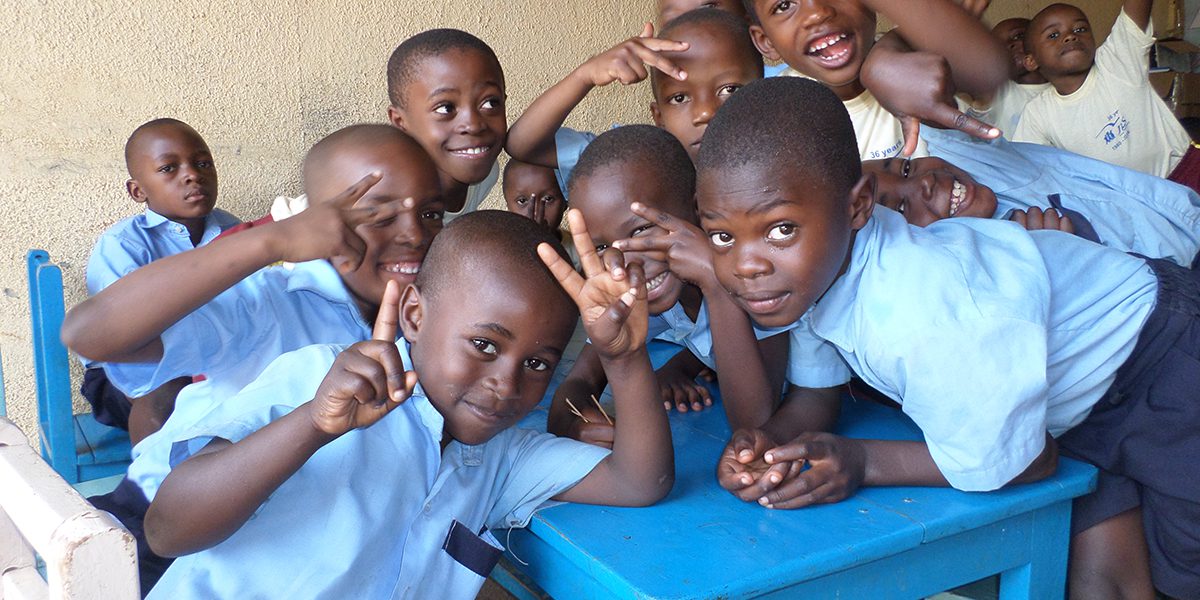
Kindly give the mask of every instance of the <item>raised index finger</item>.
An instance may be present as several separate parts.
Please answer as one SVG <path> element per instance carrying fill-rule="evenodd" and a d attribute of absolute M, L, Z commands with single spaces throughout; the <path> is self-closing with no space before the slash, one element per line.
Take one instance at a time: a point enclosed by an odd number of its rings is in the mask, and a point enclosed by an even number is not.
<path fill-rule="evenodd" d="M 634 213 L 661 227 L 670 232 L 675 232 L 683 228 L 677 218 L 667 213 L 650 206 L 637 202 L 632 202 L 629 209 Z"/>
<path fill-rule="evenodd" d="M 395 343 L 399 329 L 399 306 L 400 294 L 399 283 L 390 279 L 386 284 L 384 293 L 372 331 L 372 339 Z"/>

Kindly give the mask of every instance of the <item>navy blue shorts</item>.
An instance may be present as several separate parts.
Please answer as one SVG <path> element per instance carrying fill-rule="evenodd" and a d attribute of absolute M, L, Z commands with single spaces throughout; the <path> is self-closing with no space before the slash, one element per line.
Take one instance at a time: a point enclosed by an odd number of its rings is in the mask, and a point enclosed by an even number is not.
<path fill-rule="evenodd" d="M 91 407 L 96 421 L 109 426 L 127 430 L 132 404 L 129 398 L 112 384 L 102 368 L 96 367 L 86 369 L 80 391 L 82 396 L 87 400 Z"/>
<path fill-rule="evenodd" d="M 1142 330 L 1132 354 L 1118 371 L 1113 385 L 1082 423 L 1057 439 L 1062 454 L 1086 461 L 1101 468 L 1097 492 L 1075 500 L 1072 517 L 1073 535 L 1140 505 L 1149 548 L 1153 582 L 1160 591 L 1178 598 L 1200 598 L 1200 271 L 1184 268 L 1166 260 L 1147 259 L 1159 281 L 1158 301 Z"/>

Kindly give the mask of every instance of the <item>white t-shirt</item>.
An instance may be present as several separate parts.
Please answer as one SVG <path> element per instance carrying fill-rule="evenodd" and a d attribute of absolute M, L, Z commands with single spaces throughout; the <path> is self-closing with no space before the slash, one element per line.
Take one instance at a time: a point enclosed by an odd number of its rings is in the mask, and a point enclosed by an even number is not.
<path fill-rule="evenodd" d="M 1148 77 L 1148 52 L 1154 42 L 1151 25 L 1143 32 L 1123 10 L 1118 17 L 1107 40 L 1097 50 L 1093 67 L 1082 86 L 1072 94 L 1062 95 L 1051 87 L 1029 102 L 1012 139 L 1058 147 L 1086 156 L 1161 177 L 1170 175 L 1189 147 L 1190 138 L 1171 111 L 1150 85 Z"/>
<path fill-rule="evenodd" d="M 1004 137 L 1011 139 L 1015 133 L 1022 114 L 1025 108 L 1031 100 L 1046 90 L 1053 88 L 1049 83 L 1033 84 L 1021 84 L 1007 79 L 997 91 L 990 105 L 981 107 L 964 102 L 960 102 L 960 110 L 972 117 L 1000 128 Z"/>
<path fill-rule="evenodd" d="M 844 102 L 854 127 L 861 160 L 871 160 L 897 157 L 903 145 L 903 130 L 899 119 L 887 111 L 868 90 L 852 99 Z M 919 140 L 913 158 L 928 156 L 925 141 Z M 790 67 L 779 75 L 810 78 Z"/>

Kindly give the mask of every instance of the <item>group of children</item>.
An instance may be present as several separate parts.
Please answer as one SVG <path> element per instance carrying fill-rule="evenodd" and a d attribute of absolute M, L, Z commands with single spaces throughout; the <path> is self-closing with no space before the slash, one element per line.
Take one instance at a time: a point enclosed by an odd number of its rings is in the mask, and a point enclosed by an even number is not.
<path fill-rule="evenodd" d="M 388 123 L 347 126 L 317 142 L 303 159 L 304 194 L 250 226 L 215 208 L 218 176 L 202 136 L 183 122 L 161 118 L 137 128 L 126 145 L 129 195 L 148 208 L 105 233 L 88 264 L 89 299 L 66 315 L 62 339 L 92 366 L 85 387 L 99 409 L 125 415 L 136 444 L 126 480 L 93 503 L 117 516 L 138 538 L 143 591 L 157 597 L 473 597 L 503 550 L 493 531 L 522 526 L 547 499 L 636 507 L 656 502 L 671 490 L 674 471 L 668 412 L 706 409 L 714 401 L 701 379 L 716 379 L 733 435 L 715 470 L 719 484 L 741 499 L 779 510 L 842 500 L 864 485 L 944 485 L 979 492 L 1048 477 L 1063 453 L 1100 467 L 1100 487 L 1074 505 L 1069 586 L 1073 597 L 1200 597 L 1200 436 L 1200 271 L 1200 197 L 1189 187 L 1195 153 L 1145 79 L 1150 2 L 1128 0 L 1109 40 L 1097 51 L 1076 8 L 1053 4 L 1027 23 L 1009 20 L 989 32 L 975 14 L 947 0 L 747 0 L 743 3 L 663 0 L 659 23 L 580 64 L 508 126 L 503 68 L 485 41 L 463 31 L 435 28 L 401 42 L 387 62 Z M 833 434 L 843 387 L 852 380 L 900 405 L 926 435 L 923 443 L 849 439 Z M 627 125 L 595 135 L 562 126 L 594 87 L 650 81 L 652 125 Z M 558 364 L 574 361 L 549 403 L 548 433 L 513 428 L 546 394 Z M 500 150 L 508 151 L 502 185 L 509 212 L 478 209 L 499 175 Z M 653 371 L 645 347 L 654 338 L 684 347 L 668 363 Z M 566 353 L 578 321 L 589 338 L 576 358 Z M 589 401 L 610 389 L 615 418 Z M 876 40 L 877 13 L 899 26 Z"/>

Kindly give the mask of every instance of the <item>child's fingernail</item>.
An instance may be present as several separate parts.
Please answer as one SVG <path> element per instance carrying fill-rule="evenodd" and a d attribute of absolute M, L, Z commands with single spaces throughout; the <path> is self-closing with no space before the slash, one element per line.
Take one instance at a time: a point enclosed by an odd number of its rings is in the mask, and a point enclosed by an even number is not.
<path fill-rule="evenodd" d="M 772 453 L 767 453 L 765 456 L 765 460 L 768 462 L 773 462 L 774 458 Z"/>
<path fill-rule="evenodd" d="M 621 302 L 627 306 L 632 306 L 636 300 L 636 296 L 634 291 L 631 289 L 624 292 L 620 298 Z"/>
<path fill-rule="evenodd" d="M 769 480 L 773 483 L 778 484 L 781 480 L 780 476 L 777 474 L 773 474 L 769 476 Z"/>
<path fill-rule="evenodd" d="M 769 507 L 770 505 L 769 500 L 765 497 L 763 497 L 758 500 L 759 504 L 765 507 Z"/>
<path fill-rule="evenodd" d="M 643 205 L 639 202 L 634 201 L 630 206 L 632 208 L 630 209 L 635 211 L 643 209 Z"/>
<path fill-rule="evenodd" d="M 407 197 L 402 202 L 402 206 L 407 209 L 412 208 L 415 204 L 415 200 L 411 197 Z"/>

